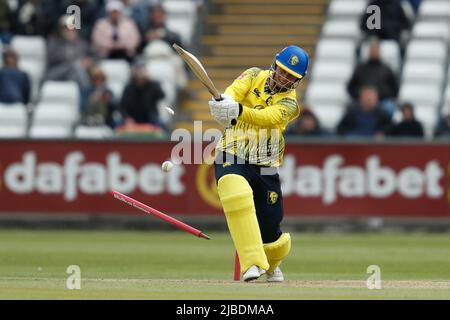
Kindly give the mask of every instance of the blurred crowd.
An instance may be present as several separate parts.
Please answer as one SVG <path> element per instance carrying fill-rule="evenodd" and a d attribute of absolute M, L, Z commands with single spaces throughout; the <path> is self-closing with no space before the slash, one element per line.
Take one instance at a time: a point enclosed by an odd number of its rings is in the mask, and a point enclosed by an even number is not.
<path fill-rule="evenodd" d="M 45 37 L 46 47 L 46 69 L 41 84 L 46 81 L 74 81 L 79 86 L 81 121 L 85 126 L 105 125 L 115 128 L 122 125 L 139 124 L 150 124 L 164 129 L 165 124 L 160 119 L 158 104 L 165 96 L 165 92 L 158 81 L 154 80 L 145 65 L 148 61 L 144 60 L 145 49 L 153 43 L 165 42 L 170 47 L 173 42 L 183 46 L 180 35 L 166 27 L 166 12 L 161 3 L 154 0 L 0 0 L 0 36 L 3 52 L 0 74 L 0 104 L 27 103 L 32 99 L 30 76 L 20 68 L 20 54 L 10 46 L 12 39 L 17 35 Z M 104 59 L 126 61 L 132 70 L 130 79 L 121 92 L 121 96 L 115 96 L 112 89 L 107 86 L 108 78 L 100 64 Z M 74 4 L 81 9 L 81 28 L 76 28 L 75 16 L 67 14 L 67 9 Z M 185 77 L 185 69 L 181 66 L 180 77 Z"/>
<path fill-rule="evenodd" d="M 381 29 L 369 29 L 366 22 L 369 18 L 369 13 L 363 14 L 360 21 L 360 28 L 364 36 L 358 49 L 358 53 L 361 57 L 361 43 L 368 43 L 369 50 L 367 59 L 359 59 L 347 84 L 346 88 L 351 100 L 336 127 L 332 130 L 325 130 L 314 112 L 314 106 L 305 105 L 302 115 L 296 123 L 288 129 L 289 134 L 311 137 L 345 137 L 349 138 L 368 137 L 380 138 L 389 137 L 424 138 L 425 134 L 422 122 L 415 116 L 415 106 L 411 101 L 398 101 L 399 87 L 399 75 L 394 72 L 390 66 L 381 59 L 380 50 L 380 42 L 384 40 L 393 40 L 398 43 L 402 59 L 404 59 L 406 46 L 421 0 L 370 0 L 367 6 L 376 5 L 380 8 L 381 16 Z M 450 136 L 450 113 L 439 117 L 438 122 L 432 133 L 434 137 Z"/>
<path fill-rule="evenodd" d="M 0 0 L 0 38 L 3 51 L 0 73 L 0 104 L 33 104 L 33 84 L 28 73 L 20 68 L 20 55 L 10 45 L 15 35 L 44 37 L 46 45 L 46 59 L 44 76 L 40 83 L 47 81 L 74 81 L 79 87 L 80 124 L 87 126 L 107 126 L 116 130 L 143 125 L 149 126 L 150 130 L 168 130 L 167 122 L 162 121 L 160 102 L 167 101 L 169 90 L 153 77 L 148 64 L 150 46 L 167 46 L 158 51 L 168 50 L 175 55 L 170 45 L 174 43 L 184 46 L 181 35 L 167 27 L 165 7 L 157 0 Z M 368 5 L 377 5 L 382 12 L 380 29 L 367 29 L 368 13 L 361 16 L 360 28 L 364 35 L 361 43 L 368 43 L 367 59 L 359 59 L 347 84 L 347 90 L 351 100 L 337 126 L 333 130 L 323 128 L 312 106 L 305 105 L 299 120 L 288 128 L 288 134 L 313 137 L 381 137 L 385 136 L 404 137 L 425 137 L 424 128 L 420 119 L 416 117 L 414 104 L 408 101 L 399 101 L 399 74 L 380 58 L 380 41 L 391 40 L 397 41 L 403 60 L 409 35 L 422 0 L 369 0 Z M 109 86 L 110 80 L 101 63 L 106 60 L 124 61 L 130 66 L 131 76 L 123 88 L 115 90 Z M 450 112 L 440 117 L 432 133 L 434 137 L 450 136 Z M 174 63 L 178 69 L 175 76 L 177 89 L 182 90 L 187 80 L 185 67 L 179 61 Z M 73 4 L 81 9 L 81 29 L 74 28 L 74 16 L 67 14 L 67 10 Z M 362 55 L 360 46 L 357 54 Z M 168 101 L 175 102 L 173 97 Z"/>

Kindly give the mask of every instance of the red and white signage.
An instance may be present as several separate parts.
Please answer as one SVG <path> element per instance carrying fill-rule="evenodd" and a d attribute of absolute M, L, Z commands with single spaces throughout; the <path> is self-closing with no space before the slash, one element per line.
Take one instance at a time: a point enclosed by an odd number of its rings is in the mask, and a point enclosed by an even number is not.
<path fill-rule="evenodd" d="M 167 173 L 161 170 L 161 163 L 169 159 L 174 143 L 113 141 L 92 142 L 80 141 L 0 141 L 0 213 L 22 212 L 35 213 L 141 214 L 115 200 L 108 192 L 114 189 L 169 214 L 199 215 L 207 214 L 218 215 L 222 214 L 216 191 L 212 165 L 175 165 L 172 171 Z M 445 145 L 407 144 L 287 144 L 281 175 L 285 215 L 290 216 L 318 216 L 353 217 L 373 216 L 400 217 L 450 217 L 449 199 L 450 195 L 450 147 Z"/>

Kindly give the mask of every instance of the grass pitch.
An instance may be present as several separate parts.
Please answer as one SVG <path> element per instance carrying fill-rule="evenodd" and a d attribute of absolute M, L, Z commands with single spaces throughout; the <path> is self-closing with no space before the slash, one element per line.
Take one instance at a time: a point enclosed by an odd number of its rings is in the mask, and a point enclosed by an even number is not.
<path fill-rule="evenodd" d="M 292 234 L 293 242 L 290 255 L 282 266 L 286 281 L 281 284 L 269 284 L 261 280 L 253 283 L 232 282 L 234 252 L 229 234 L 213 232 L 211 241 L 196 238 L 182 232 L 166 232 L 44 231 L 1 231 L 0 233 L 0 299 L 259 299 L 450 299 L 450 234 L 431 235 L 426 234 L 391 235 L 381 234 Z M 382 290 L 369 290 L 366 286 L 366 281 L 369 276 L 366 272 L 368 265 L 377 265 L 381 268 Z M 81 290 L 67 290 L 66 285 L 67 275 L 66 270 L 69 265 L 78 265 L 81 269 Z"/>

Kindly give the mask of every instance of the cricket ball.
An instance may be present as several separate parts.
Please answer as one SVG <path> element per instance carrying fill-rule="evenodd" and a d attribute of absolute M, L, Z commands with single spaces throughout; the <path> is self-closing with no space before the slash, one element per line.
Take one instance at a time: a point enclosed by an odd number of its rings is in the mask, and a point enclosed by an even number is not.
<path fill-rule="evenodd" d="M 173 163 L 170 161 L 166 161 L 162 163 L 161 167 L 164 172 L 169 172 L 171 171 L 173 167 Z"/>

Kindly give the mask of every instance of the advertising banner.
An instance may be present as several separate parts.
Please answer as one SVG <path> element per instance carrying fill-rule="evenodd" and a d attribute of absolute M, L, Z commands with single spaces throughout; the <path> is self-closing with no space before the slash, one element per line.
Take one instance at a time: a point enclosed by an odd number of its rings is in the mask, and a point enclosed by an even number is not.
<path fill-rule="evenodd" d="M 215 185 L 213 166 L 206 164 L 176 164 L 170 173 L 161 171 L 161 163 L 171 158 L 171 152 L 176 143 L 166 142 L 97 141 L 33 141 L 29 140 L 11 141 L 0 141 L 0 213 L 38 213 L 135 214 L 142 214 L 115 199 L 109 194 L 112 188 L 161 211 L 171 214 L 196 215 L 222 215 Z M 450 146 L 434 144 L 395 144 L 291 143 L 286 146 L 283 166 L 279 170 L 282 186 L 285 215 L 307 217 L 450 217 L 449 199 L 450 195 Z M 191 145 L 194 158 L 194 148 L 202 149 L 202 145 Z"/>

